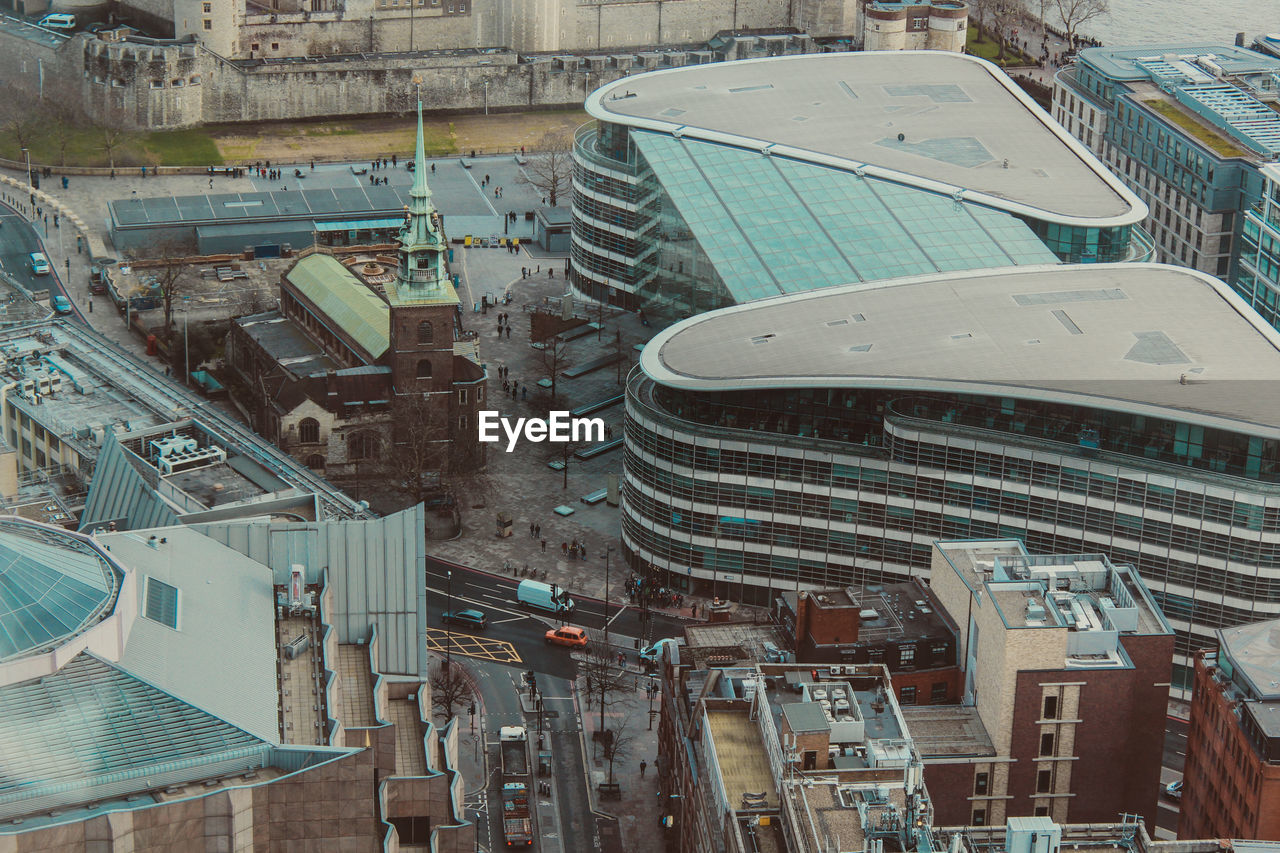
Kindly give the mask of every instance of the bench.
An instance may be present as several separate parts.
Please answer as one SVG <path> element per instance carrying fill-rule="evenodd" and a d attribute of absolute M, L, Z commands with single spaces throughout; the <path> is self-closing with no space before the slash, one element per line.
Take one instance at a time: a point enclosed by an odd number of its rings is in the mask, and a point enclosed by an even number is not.
<path fill-rule="evenodd" d="M 623 444 L 623 437 L 618 437 L 574 452 L 574 457 L 580 460 L 585 461 L 616 449 Z"/>
<path fill-rule="evenodd" d="M 551 388 L 553 384 L 551 379 L 547 378 L 541 378 L 537 383 L 538 386 L 542 388 L 549 389 Z"/>
<path fill-rule="evenodd" d="M 554 508 L 553 512 L 558 515 L 565 517 L 572 515 L 575 511 L 574 508 L 566 505 L 561 505 Z"/>
<path fill-rule="evenodd" d="M 588 505 L 594 505 L 604 501 L 608 493 L 607 487 L 597 490 L 581 497 L 580 501 Z"/>
<path fill-rule="evenodd" d="M 561 372 L 561 376 L 571 379 L 578 378 L 592 372 L 612 365 L 624 359 L 624 355 L 617 353 L 613 353 L 596 358 L 572 368 Z"/>
<path fill-rule="evenodd" d="M 472 165 L 469 159 L 465 158 L 460 158 L 459 162 L 464 169 L 471 169 Z"/>
<path fill-rule="evenodd" d="M 569 414 L 573 417 L 583 417 L 606 409 L 623 401 L 625 398 L 625 394 L 619 394 L 600 401 L 584 405 L 572 410 Z"/>

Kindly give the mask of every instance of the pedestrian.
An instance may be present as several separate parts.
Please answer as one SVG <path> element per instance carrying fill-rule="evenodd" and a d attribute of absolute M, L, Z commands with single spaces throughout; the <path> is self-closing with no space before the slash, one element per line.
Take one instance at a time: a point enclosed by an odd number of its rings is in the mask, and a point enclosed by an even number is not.
<path fill-rule="evenodd" d="M 484 184 L 486 185 L 489 183 L 490 177 L 487 173 L 484 177 Z"/>
<path fill-rule="evenodd" d="M 541 548 L 543 552 L 545 552 L 547 543 L 547 541 L 544 537 L 542 540 L 541 538 Z"/>
<path fill-rule="evenodd" d="M 586 555 L 585 544 L 583 544 L 580 548 L 581 556 L 582 554 L 582 559 L 586 560 Z"/>
<path fill-rule="evenodd" d="M 521 390 L 522 394 L 522 400 L 527 402 L 527 386 L 523 386 Z"/>
<path fill-rule="evenodd" d="M 642 760 L 640 764 L 640 770 L 642 779 L 645 774 L 647 767 L 647 761 Z"/>
<path fill-rule="evenodd" d="M 535 526 L 535 535 L 536 537 L 540 537 L 541 531 L 540 523 Z"/>
<path fill-rule="evenodd" d="M 625 654 L 622 652 L 618 652 L 618 662 L 619 666 L 625 666 Z"/>
<path fill-rule="evenodd" d="M 433 162 L 431 165 L 431 171 L 433 175 L 436 171 L 436 167 L 434 163 Z"/>
<path fill-rule="evenodd" d="M 210 177 L 208 181 L 209 189 L 213 189 L 213 179 L 211 178 Z"/>
<path fill-rule="evenodd" d="M 110 172 L 110 179 L 113 180 L 116 178 L 116 172 L 114 168 L 112 168 Z"/>
<path fill-rule="evenodd" d="M 506 336 L 509 340 L 510 339 L 511 333 L 511 326 L 507 324 L 506 329 Z"/>
<path fill-rule="evenodd" d="M 697 613 L 698 607 L 696 603 L 691 606 L 691 618 L 697 619 Z"/>
<path fill-rule="evenodd" d="M 313 158 L 310 162 L 310 170 L 314 170 L 315 166 L 315 162 Z"/>
<path fill-rule="evenodd" d="M 499 198 L 499 191 L 496 187 L 494 193 L 495 198 Z"/>
<path fill-rule="evenodd" d="M 562 554 L 567 554 L 568 548 L 568 544 L 562 540 L 561 546 L 562 550 Z"/>
<path fill-rule="evenodd" d="M 535 524 L 531 521 L 529 525 L 529 530 L 531 537 L 535 535 Z"/>
<path fill-rule="evenodd" d="M 397 155 L 393 154 L 391 159 L 392 163 L 392 166 L 395 167 L 398 165 L 397 160 Z"/>

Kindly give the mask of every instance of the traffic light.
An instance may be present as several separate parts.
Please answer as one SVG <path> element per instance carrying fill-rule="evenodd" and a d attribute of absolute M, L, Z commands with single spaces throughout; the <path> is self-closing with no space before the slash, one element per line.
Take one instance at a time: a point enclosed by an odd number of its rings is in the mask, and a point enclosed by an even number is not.
<path fill-rule="evenodd" d="M 469 709 L 469 715 L 474 716 L 476 712 L 475 701 L 471 701 Z"/>

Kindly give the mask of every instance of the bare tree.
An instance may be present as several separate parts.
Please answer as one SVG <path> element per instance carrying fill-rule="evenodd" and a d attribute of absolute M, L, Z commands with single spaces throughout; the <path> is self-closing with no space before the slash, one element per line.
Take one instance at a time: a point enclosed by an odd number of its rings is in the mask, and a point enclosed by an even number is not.
<path fill-rule="evenodd" d="M 458 709 L 470 701 L 472 692 L 470 684 L 458 665 L 445 666 L 442 662 L 430 678 L 431 698 L 432 705 L 446 720 L 456 716 Z"/>
<path fill-rule="evenodd" d="M 631 715 L 626 715 L 612 728 L 607 730 L 608 736 L 603 739 L 602 744 L 603 757 L 608 763 L 609 770 L 608 785 L 614 785 L 614 760 L 629 757 L 635 739 L 631 731 Z"/>
<path fill-rule="evenodd" d="M 412 506 L 440 491 L 443 475 L 450 466 L 450 454 L 448 399 L 446 395 L 405 394 L 396 396 L 391 405 L 393 431 L 392 452 L 383 455 L 380 472 L 389 487 L 406 498 Z"/>
<path fill-rule="evenodd" d="M 50 90 L 42 102 L 42 107 L 48 120 L 48 133 L 50 141 L 56 146 L 60 165 L 65 166 L 67 162 L 67 147 L 84 128 L 86 120 L 77 91 L 69 83 L 63 83 Z"/>
<path fill-rule="evenodd" d="M 599 704 L 599 731 L 605 731 L 605 713 L 607 708 L 622 700 L 618 694 L 633 687 L 634 677 L 619 665 L 615 648 L 598 641 L 591 643 L 579 665 L 579 673 L 584 677 L 588 698 L 587 707 L 598 698 Z"/>
<path fill-rule="evenodd" d="M 17 147 L 30 149 L 34 141 L 39 138 L 46 122 L 38 106 L 27 99 L 12 96 L 0 101 L 0 127 Z"/>
<path fill-rule="evenodd" d="M 616 384 L 621 387 L 623 379 L 624 368 L 630 369 L 630 359 L 622 340 L 620 328 L 615 331 L 615 336 L 612 348 L 612 353 L 616 359 Z"/>
<path fill-rule="evenodd" d="M 557 383 L 560 372 L 569 366 L 568 351 L 568 343 L 556 334 L 543 341 L 544 347 L 541 353 L 541 362 L 543 374 L 550 382 L 551 401 L 554 405 L 557 397 Z"/>
<path fill-rule="evenodd" d="M 572 138 L 564 133 L 551 132 L 544 135 L 536 147 L 536 152 L 529 157 L 520 180 L 527 182 L 544 194 L 552 207 L 556 207 L 561 196 L 568 192 L 572 170 Z"/>
<path fill-rule="evenodd" d="M 1025 14 L 1023 0 L 988 0 L 987 6 L 993 20 L 993 25 L 999 45 L 999 51 L 995 61 L 999 62 L 1006 58 L 1010 33 L 1014 29 Z M 1018 50 L 1016 44 L 1013 49 Z"/>
<path fill-rule="evenodd" d="M 161 296 L 164 321 L 164 334 L 167 341 L 172 337 L 172 318 L 174 303 L 189 284 L 185 250 L 181 244 L 174 241 L 163 241 L 156 246 L 155 262 L 152 267 L 156 284 Z"/>
<path fill-rule="evenodd" d="M 1109 5 L 1108 0 L 1053 0 L 1053 7 L 1062 22 L 1069 48 L 1075 48 L 1078 28 L 1089 21 L 1109 13 Z"/>

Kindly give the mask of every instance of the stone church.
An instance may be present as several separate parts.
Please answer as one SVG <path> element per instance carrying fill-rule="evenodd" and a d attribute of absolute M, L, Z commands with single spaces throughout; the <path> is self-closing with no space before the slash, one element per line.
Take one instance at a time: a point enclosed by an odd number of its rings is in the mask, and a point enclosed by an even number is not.
<path fill-rule="evenodd" d="M 398 268 L 380 289 L 321 247 L 304 253 L 281 277 L 279 309 L 236 319 L 227 340 L 227 361 L 241 380 L 236 399 L 251 412 L 256 430 L 300 461 L 336 481 L 355 482 L 357 495 L 363 472 L 366 483 L 391 471 L 418 470 L 429 481 L 482 466 L 484 458 L 476 426 L 476 412 L 484 403 L 486 373 L 478 363 L 458 352 L 474 352 L 474 345 L 456 347 L 472 339 L 462 327 L 459 300 L 448 273 L 446 242 L 427 182 L 421 107 L 419 102 L 415 173 L 405 225 L 398 238 Z"/>

